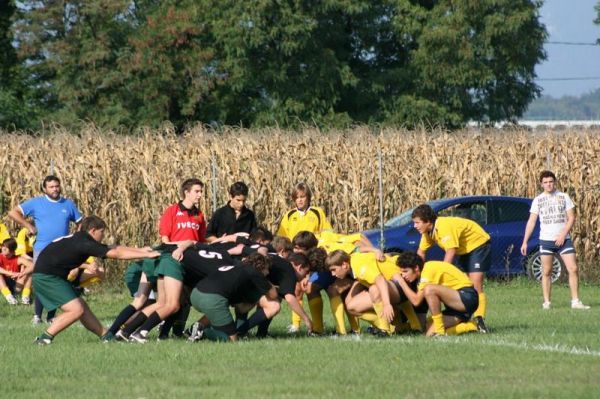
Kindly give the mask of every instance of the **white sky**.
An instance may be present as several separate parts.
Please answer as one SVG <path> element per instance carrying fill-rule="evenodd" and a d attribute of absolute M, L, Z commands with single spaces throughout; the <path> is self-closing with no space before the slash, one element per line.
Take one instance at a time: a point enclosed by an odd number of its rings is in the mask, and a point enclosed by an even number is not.
<path fill-rule="evenodd" d="M 563 78 L 596 77 L 596 80 L 571 81 L 537 81 L 543 89 L 542 94 L 557 98 L 565 95 L 576 96 L 590 92 L 600 87 L 600 46 L 584 46 L 547 44 L 545 46 L 548 59 L 536 68 L 538 79 L 545 78 Z M 600 38 L 600 26 L 593 23 L 596 16 L 595 5 L 599 0 L 546 0 L 541 9 L 541 21 L 545 24 L 549 34 L 548 41 L 593 43 Z"/>

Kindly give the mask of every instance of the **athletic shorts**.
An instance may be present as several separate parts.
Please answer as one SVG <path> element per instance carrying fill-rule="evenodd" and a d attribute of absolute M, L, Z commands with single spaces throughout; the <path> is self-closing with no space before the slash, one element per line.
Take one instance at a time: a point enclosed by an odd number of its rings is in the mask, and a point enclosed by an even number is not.
<path fill-rule="evenodd" d="M 399 303 L 401 304 L 408 300 L 408 298 L 405 294 L 400 285 L 396 280 L 393 279 L 389 281 L 395 286 L 398 291 L 400 299 Z M 420 305 L 416 306 L 412 305 L 416 313 L 421 313 L 426 314 L 429 308 L 427 303 L 424 299 Z M 418 280 L 416 280 L 412 283 L 408 283 L 415 293 L 417 292 Z"/>
<path fill-rule="evenodd" d="M 147 280 L 154 285 L 155 285 L 157 281 L 156 268 L 158 264 L 160 258 L 155 258 L 157 259 L 144 259 L 142 262 L 142 271 L 146 276 Z"/>
<path fill-rule="evenodd" d="M 33 273 L 32 284 L 36 296 L 41 302 L 44 308 L 50 311 L 54 310 L 71 301 L 74 299 L 79 297 L 80 294 L 77 289 L 76 291 L 70 282 L 60 277 L 43 273 Z"/>
<path fill-rule="evenodd" d="M 175 279 L 182 282 L 184 281 L 184 272 L 183 265 L 172 257 L 171 253 L 162 253 L 158 259 L 158 263 L 154 273 L 158 276 L 167 276 Z"/>
<path fill-rule="evenodd" d="M 457 317 L 463 321 L 467 321 L 471 319 L 473 313 L 475 312 L 479 305 L 479 299 L 477 291 L 472 287 L 466 287 L 458 290 L 462 302 L 465 307 L 465 311 L 459 311 L 451 308 L 446 305 L 444 310 L 442 313 L 445 315 Z"/>
<path fill-rule="evenodd" d="M 314 272 L 309 276 L 309 281 L 310 283 L 319 285 L 322 289 L 326 289 L 337 279 L 330 273 L 332 272 Z"/>
<path fill-rule="evenodd" d="M 129 264 L 124 274 L 123 278 L 126 285 L 132 297 L 134 297 L 138 290 L 142 272 L 142 263 L 144 263 L 140 260 Z"/>
<path fill-rule="evenodd" d="M 466 273 L 479 272 L 488 272 L 491 266 L 491 245 L 489 241 L 488 242 L 475 249 L 469 253 L 463 255 L 459 255 L 457 259 L 457 267 Z"/>
<path fill-rule="evenodd" d="M 212 327 L 222 331 L 229 335 L 233 335 L 236 334 L 236 328 L 234 320 L 230 310 L 228 299 L 218 294 L 200 292 L 197 288 L 194 288 L 190 296 L 190 300 L 194 308 L 205 315 L 210 320 Z"/>
<path fill-rule="evenodd" d="M 539 240 L 540 246 L 540 255 L 547 255 L 558 254 L 562 255 L 567 254 L 575 254 L 575 250 L 572 242 L 570 238 L 566 238 L 562 246 L 557 246 L 554 241 Z"/>

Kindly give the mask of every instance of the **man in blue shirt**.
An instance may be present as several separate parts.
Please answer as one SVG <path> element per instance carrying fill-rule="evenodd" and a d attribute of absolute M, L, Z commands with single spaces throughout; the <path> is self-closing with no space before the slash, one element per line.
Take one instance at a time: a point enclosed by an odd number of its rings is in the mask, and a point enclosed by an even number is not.
<path fill-rule="evenodd" d="M 70 222 L 79 223 L 82 217 L 75 204 L 70 200 L 61 196 L 61 184 L 59 178 L 52 175 L 45 177 L 42 183 L 42 187 L 44 195 L 32 198 L 22 203 L 9 211 L 8 216 L 27 229 L 30 235 L 37 235 L 33 248 L 34 258 L 34 264 L 42 250 L 56 239 L 65 236 L 69 234 Z M 41 321 L 42 305 L 36 298 L 35 306 L 36 308 L 33 322 L 37 324 Z M 54 316 L 54 312 L 48 314 L 49 322 Z M 33 219 L 33 224 L 26 219 L 29 217 Z"/>

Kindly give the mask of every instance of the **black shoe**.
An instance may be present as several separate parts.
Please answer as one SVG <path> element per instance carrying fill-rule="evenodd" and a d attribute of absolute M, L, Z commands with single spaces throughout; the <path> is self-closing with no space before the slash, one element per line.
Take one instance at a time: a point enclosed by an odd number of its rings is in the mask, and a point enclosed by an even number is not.
<path fill-rule="evenodd" d="M 486 325 L 482 316 L 478 316 L 474 318 L 474 319 L 476 323 L 478 332 L 483 333 L 485 334 L 489 332 L 489 331 Z"/>

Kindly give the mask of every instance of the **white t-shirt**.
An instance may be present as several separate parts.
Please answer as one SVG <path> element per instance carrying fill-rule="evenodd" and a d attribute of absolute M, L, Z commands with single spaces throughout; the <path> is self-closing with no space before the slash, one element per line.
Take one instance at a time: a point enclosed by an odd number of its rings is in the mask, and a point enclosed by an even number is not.
<path fill-rule="evenodd" d="M 554 241 L 566 224 L 567 220 L 567 210 L 574 208 L 574 204 L 567 194 L 559 191 L 555 191 L 551 194 L 543 193 L 534 198 L 531 207 L 530 212 L 538 215 L 540 223 L 540 240 Z"/>

